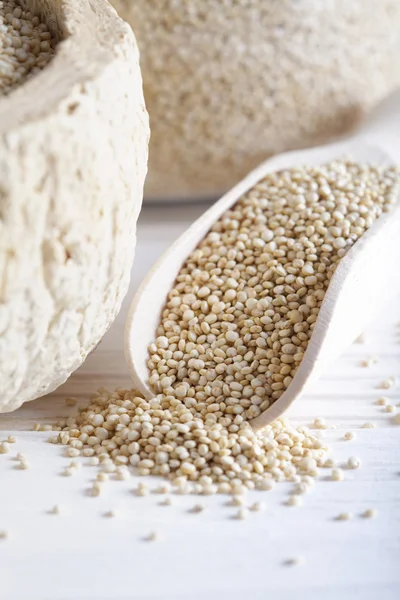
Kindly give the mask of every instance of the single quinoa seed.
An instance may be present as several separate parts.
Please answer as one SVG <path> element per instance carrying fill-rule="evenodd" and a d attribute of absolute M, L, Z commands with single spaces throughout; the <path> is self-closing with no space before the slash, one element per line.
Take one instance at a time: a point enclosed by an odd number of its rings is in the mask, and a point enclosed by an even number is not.
<path fill-rule="evenodd" d="M 265 505 L 261 502 L 256 502 L 249 506 L 249 510 L 253 512 L 259 512 L 264 509 L 265 509 Z"/>
<path fill-rule="evenodd" d="M 395 377 L 389 377 L 381 382 L 380 384 L 380 388 L 383 389 L 390 389 L 396 385 L 397 381 Z"/>
<path fill-rule="evenodd" d="M 331 474 L 331 480 L 334 481 L 343 481 L 344 479 L 344 474 L 342 469 L 338 468 L 333 468 Z"/>
<path fill-rule="evenodd" d="M 9 442 L 7 441 L 2 441 L 4 442 L 0 442 L 0 453 L 6 454 L 7 453 L 11 450 L 11 446 Z"/>
<path fill-rule="evenodd" d="M 362 428 L 367 429 L 372 429 L 376 428 L 376 424 L 375 424 L 371 422 L 365 422 L 364 424 L 363 422 Z"/>
<path fill-rule="evenodd" d="M 301 506 L 303 502 L 303 501 L 300 495 L 294 494 L 292 495 L 291 495 L 285 503 L 288 506 Z"/>
<path fill-rule="evenodd" d="M 351 520 L 353 517 L 352 513 L 348 512 L 345 512 L 341 513 L 335 517 L 335 520 L 340 521 L 344 521 Z"/>
<path fill-rule="evenodd" d="M 247 519 L 248 515 L 248 511 L 246 508 L 242 507 L 241 506 L 235 515 L 235 519 L 239 520 L 243 520 Z"/>
<path fill-rule="evenodd" d="M 368 368 L 370 368 L 375 364 L 379 361 L 378 360 L 376 356 L 372 356 L 368 358 L 361 361 L 361 366 Z"/>
<path fill-rule="evenodd" d="M 347 465 L 349 469 L 358 469 L 361 465 L 361 459 L 357 457 L 351 456 L 347 461 Z"/>
<path fill-rule="evenodd" d="M 372 509 L 366 509 L 362 515 L 363 518 L 365 518 L 369 519 L 374 518 L 377 516 L 378 512 L 377 510 L 372 508 Z"/>
<path fill-rule="evenodd" d="M 6 95 L 29 78 L 39 72 L 47 65 L 54 55 L 55 40 L 47 26 L 38 16 L 27 10 L 15 0 L 0 0 L 0 95 Z"/>
<path fill-rule="evenodd" d="M 172 498 L 170 497 L 165 497 L 159 504 L 162 506 L 171 506 L 172 504 Z"/>
<path fill-rule="evenodd" d="M 200 513 L 204 511 L 206 507 L 205 506 L 204 504 L 195 504 L 190 510 L 190 512 L 195 513 Z"/>
<path fill-rule="evenodd" d="M 387 397 L 383 396 L 379 398 L 378 399 L 376 402 L 377 405 L 380 406 L 386 406 L 388 404 L 389 400 Z"/>

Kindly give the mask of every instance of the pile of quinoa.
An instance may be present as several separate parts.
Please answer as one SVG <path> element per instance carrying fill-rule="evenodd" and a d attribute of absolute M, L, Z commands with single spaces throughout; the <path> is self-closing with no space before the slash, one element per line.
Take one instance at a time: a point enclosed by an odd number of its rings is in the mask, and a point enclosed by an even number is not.
<path fill-rule="evenodd" d="M 294 481 L 300 485 L 319 475 L 319 468 L 335 466 L 325 442 L 304 426 L 295 427 L 285 419 L 279 419 L 258 432 L 253 431 L 250 421 L 276 401 L 290 384 L 307 348 L 329 282 L 340 260 L 382 213 L 390 210 L 399 191 L 400 173 L 394 168 L 358 164 L 349 160 L 339 160 L 322 166 L 297 168 L 270 174 L 256 185 L 216 222 L 204 239 L 186 260 L 167 299 L 148 362 L 150 381 L 156 395 L 149 401 L 133 390 L 116 389 L 112 394 L 102 387 L 92 396 L 89 406 L 58 426 L 59 432 L 51 441 L 69 446 L 68 455 L 97 456 L 106 471 L 133 465 L 141 475 L 161 475 L 170 478 L 182 493 L 241 493 L 246 489 L 270 489 L 275 481 Z M 335 482 L 342 479 L 341 470 L 333 469 L 331 477 Z"/>
<path fill-rule="evenodd" d="M 20 3 L 14 0 L 0 0 L 0 95 L 5 95 L 20 85 L 27 79 L 41 71 L 48 63 L 54 55 L 55 41 L 46 23 L 42 21 L 40 17 L 32 12 L 21 7 Z"/>

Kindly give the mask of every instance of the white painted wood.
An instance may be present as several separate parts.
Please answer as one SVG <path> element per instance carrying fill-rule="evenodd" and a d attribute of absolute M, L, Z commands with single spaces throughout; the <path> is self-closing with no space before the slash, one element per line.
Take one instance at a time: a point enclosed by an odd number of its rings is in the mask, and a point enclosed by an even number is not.
<path fill-rule="evenodd" d="M 148 383 L 148 345 L 154 340 L 155 332 L 168 293 L 183 262 L 206 234 L 214 222 L 257 182 L 271 172 L 301 164 L 321 164 L 348 154 L 358 161 L 392 165 L 400 163 L 400 90 L 385 101 L 360 131 L 346 141 L 311 149 L 286 153 L 268 160 L 255 170 L 210 208 L 164 253 L 144 279 L 133 301 L 128 314 L 125 337 L 125 354 L 134 384 L 147 398 L 153 395 Z M 251 421 L 255 429 L 262 427 L 284 413 L 291 404 L 304 393 L 315 378 L 319 376 L 333 359 L 341 354 L 344 350 L 363 330 L 382 302 L 382 289 L 386 298 L 400 292 L 400 277 L 393 276 L 400 261 L 400 198 L 394 209 L 387 215 L 382 216 L 354 246 L 341 261 L 332 279 L 319 314 L 316 326 L 302 362 L 290 386 L 278 400 L 260 416 Z"/>
<path fill-rule="evenodd" d="M 73 394 L 82 405 L 97 386 L 132 386 L 123 353 L 123 332 L 129 301 L 151 265 L 204 210 L 204 205 L 171 207 L 146 206 L 139 220 L 137 249 L 130 292 L 121 313 L 100 345 L 66 384 L 46 398 L 28 403 L 13 413 L 0 415 L 0 441 L 13 432 L 18 442 L 10 454 L 0 455 L 0 529 L 10 529 L 10 540 L 0 542 L 0 599 L 5 600 L 262 600 L 398 600 L 400 585 L 400 426 L 374 402 L 384 392 L 395 405 L 400 402 L 399 386 L 385 392 L 377 388 L 382 378 L 400 374 L 400 328 L 395 324 L 400 318 L 399 299 L 393 301 L 372 325 L 365 344 L 353 344 L 288 412 L 295 423 L 310 423 L 318 415 L 339 426 L 325 434 L 340 462 L 352 454 L 361 457 L 362 469 L 345 472 L 345 482 L 327 482 L 325 473 L 299 509 L 283 506 L 289 486 L 283 483 L 270 492 L 254 494 L 249 501 L 262 500 L 268 506 L 264 512 L 250 514 L 248 521 L 231 520 L 234 509 L 225 506 L 225 497 L 205 497 L 206 511 L 198 516 L 187 512 L 198 498 L 175 496 L 172 507 L 160 507 L 157 494 L 138 499 L 131 493 L 140 478 L 124 482 L 110 481 L 99 498 L 89 498 L 85 493 L 96 475 L 96 467 L 85 467 L 73 478 L 59 475 L 70 460 L 63 457 L 63 448 L 45 443 L 49 434 L 32 432 L 35 421 L 52 423 L 58 418 L 74 414 L 75 409 L 65 406 L 64 398 Z M 17 451 L 27 453 L 32 467 L 27 471 L 17 470 L 13 458 Z M 282 565 L 286 558 L 304 555 L 305 566 L 289 568 Z M 366 521 L 358 516 L 367 507 L 375 507 L 380 511 L 376 520 Z M 360 361 L 375 353 L 379 362 L 370 369 L 360 367 Z M 346 523 L 332 520 L 341 511 L 352 511 L 355 519 Z M 150 544 L 141 539 L 152 530 L 160 531 L 160 541 Z M 56 502 L 65 509 L 60 517 L 46 514 Z M 104 519 L 103 513 L 111 508 L 120 509 L 119 518 Z M 358 437 L 350 443 L 341 439 L 346 430 L 354 430 Z M 364 421 L 375 421 L 377 429 L 361 429 Z M 148 478 L 151 489 L 159 483 Z"/>

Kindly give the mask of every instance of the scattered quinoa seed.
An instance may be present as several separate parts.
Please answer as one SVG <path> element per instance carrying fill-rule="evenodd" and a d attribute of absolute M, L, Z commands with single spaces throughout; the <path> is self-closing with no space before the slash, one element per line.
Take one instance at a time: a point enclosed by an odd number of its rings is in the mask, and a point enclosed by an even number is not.
<path fill-rule="evenodd" d="M 172 498 L 170 497 L 165 497 L 160 503 L 161 506 L 171 506 L 172 504 Z"/>
<path fill-rule="evenodd" d="M 344 439 L 349 441 L 354 439 L 356 438 L 356 434 L 354 432 L 350 431 L 344 434 Z"/>
<path fill-rule="evenodd" d="M 204 504 L 195 504 L 190 510 L 190 512 L 195 513 L 199 513 L 204 511 L 206 507 L 205 506 Z"/>
<path fill-rule="evenodd" d="M 253 511 L 254 512 L 258 512 L 264 509 L 265 507 L 265 505 L 261 502 L 256 502 L 249 506 L 249 510 Z"/>
<path fill-rule="evenodd" d="M 9 435 L 7 438 L 7 442 L 11 444 L 14 443 L 18 442 L 17 441 L 16 437 L 13 435 Z"/>
<path fill-rule="evenodd" d="M 294 495 L 289 496 L 288 500 L 284 503 L 288 506 L 301 506 L 302 504 L 302 497 L 296 494 L 292 494 Z"/>
<path fill-rule="evenodd" d="M 239 520 L 243 520 L 247 519 L 248 515 L 248 511 L 246 508 L 242 507 L 240 507 L 235 516 L 235 519 Z"/>
<path fill-rule="evenodd" d="M 383 389 L 389 389 L 395 386 L 396 384 L 396 378 L 394 377 L 389 377 L 381 382 L 380 387 Z"/>
<path fill-rule="evenodd" d="M 343 512 L 336 516 L 335 520 L 340 521 L 346 521 L 352 519 L 353 516 L 352 513 L 348 512 Z"/>
<path fill-rule="evenodd" d="M 360 458 L 352 456 L 347 460 L 347 465 L 349 469 L 357 469 L 361 466 L 361 462 Z"/>
<path fill-rule="evenodd" d="M 4 454 L 9 452 L 11 448 L 10 443 L 6 441 L 4 441 L 0 443 L 0 453 L 2 453 Z"/>
<path fill-rule="evenodd" d="M 369 368 L 376 364 L 378 360 L 377 357 L 373 356 L 361 361 L 361 366 Z"/>
<path fill-rule="evenodd" d="M 331 480 L 334 481 L 340 481 L 344 480 L 344 474 L 342 469 L 338 468 L 333 468 L 331 474 Z"/>
<path fill-rule="evenodd" d="M 390 400 L 386 397 L 383 396 L 379 398 L 378 399 L 376 402 L 377 405 L 382 406 L 386 406 Z"/>
<path fill-rule="evenodd" d="M 376 517 L 378 513 L 376 509 L 368 509 L 363 512 L 362 517 L 369 519 L 374 518 Z"/>

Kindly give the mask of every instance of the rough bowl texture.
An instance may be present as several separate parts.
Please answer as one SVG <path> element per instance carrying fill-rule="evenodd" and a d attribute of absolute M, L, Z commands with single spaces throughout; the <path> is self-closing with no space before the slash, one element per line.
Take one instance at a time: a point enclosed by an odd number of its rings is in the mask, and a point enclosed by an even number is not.
<path fill-rule="evenodd" d="M 111 0 L 123 18 L 133 26 L 140 47 L 146 103 L 150 114 L 152 130 L 149 172 L 145 190 L 147 196 L 162 198 L 213 196 L 229 188 L 268 156 L 285 150 L 306 147 L 323 142 L 350 129 L 369 108 L 400 83 L 400 3 L 396 0 L 246 0 Z"/>
<path fill-rule="evenodd" d="M 0 412 L 13 410 L 25 402 L 50 392 L 66 380 L 97 344 L 115 317 L 127 290 L 134 253 L 136 220 L 141 206 L 143 185 L 147 167 L 148 121 L 143 99 L 138 50 L 131 30 L 104 0 L 60 0 L 52 2 L 42 0 L 33 6 L 42 13 L 60 40 L 55 57 L 43 71 L 6 97 L 0 97 Z"/>

